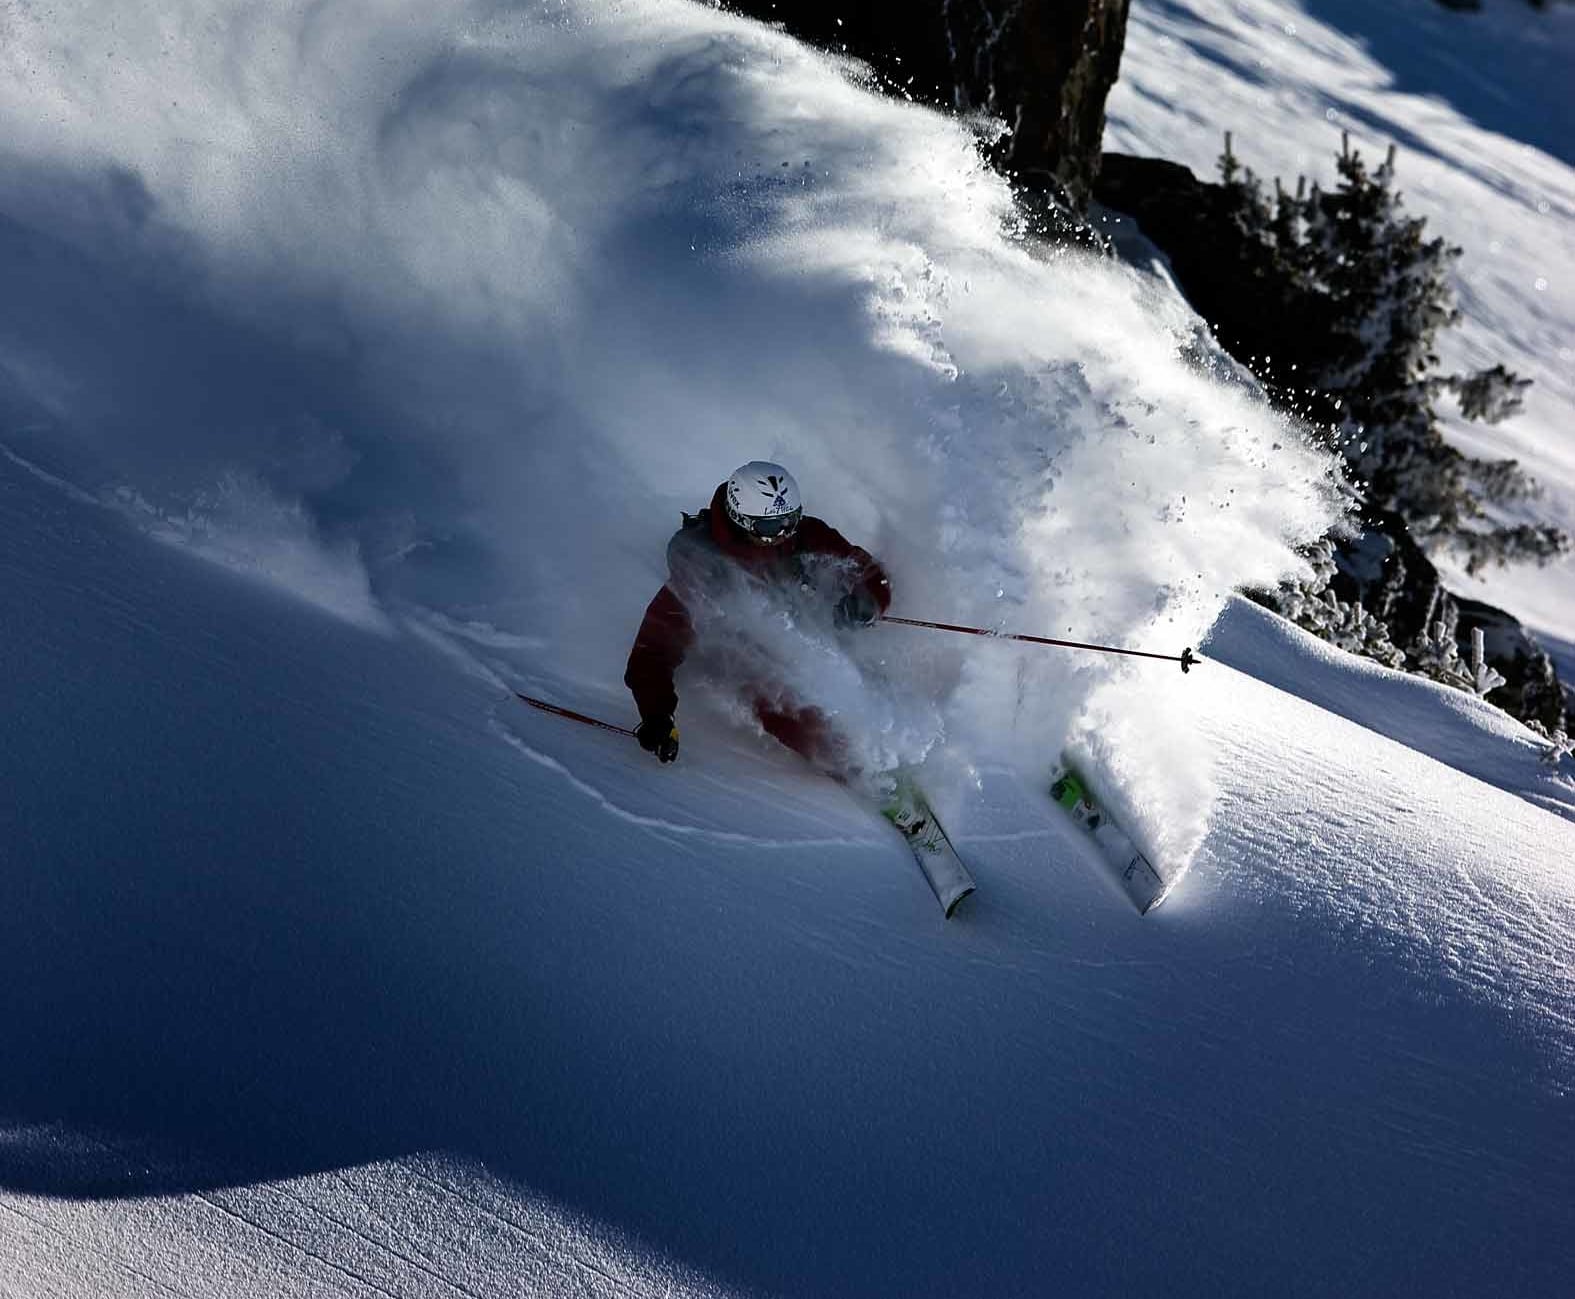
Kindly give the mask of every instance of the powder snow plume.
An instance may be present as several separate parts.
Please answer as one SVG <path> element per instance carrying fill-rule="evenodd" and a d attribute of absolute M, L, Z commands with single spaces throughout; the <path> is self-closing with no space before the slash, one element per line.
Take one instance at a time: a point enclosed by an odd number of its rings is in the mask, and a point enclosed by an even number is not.
<path fill-rule="evenodd" d="M 616 699 L 623 660 L 681 509 L 697 509 L 735 464 L 761 456 L 793 467 L 810 508 L 888 563 L 900 614 L 1176 652 L 1199 641 L 1232 589 L 1297 571 L 1295 547 L 1322 533 L 1339 511 L 1330 462 L 1255 398 L 1196 361 L 1196 320 L 1171 295 L 1120 265 L 1037 248 L 1016 232 L 1007 186 L 980 162 L 970 127 L 869 91 L 856 67 L 812 52 L 767 28 L 680 0 L 511 7 L 488 3 L 83 3 L 0 18 L 0 210 L 30 257 L 6 270 L 25 309 L 0 326 L 0 411 L 8 446 L 94 492 L 115 492 L 175 518 L 237 481 L 299 520 L 292 546 L 321 545 L 327 567 L 363 562 L 372 599 L 499 629 L 533 674 Z M 833 708 L 870 762 L 949 754 L 1041 772 L 1068 736 L 1115 744 L 1151 841 L 1185 858 L 1205 828 L 1208 762 L 1182 719 L 1166 719 L 1172 669 L 884 627 L 845 655 L 883 683 L 863 694 L 824 662 L 825 636 L 785 631 L 775 651 L 787 689 Z M 299 555 L 260 574 L 284 588 L 315 566 Z M 222 513 L 205 525 L 203 553 L 224 555 Z"/>

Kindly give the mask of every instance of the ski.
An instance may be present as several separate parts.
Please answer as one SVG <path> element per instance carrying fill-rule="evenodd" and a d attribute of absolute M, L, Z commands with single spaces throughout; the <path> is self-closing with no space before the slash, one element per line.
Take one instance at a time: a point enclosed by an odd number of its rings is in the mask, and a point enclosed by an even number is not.
<path fill-rule="evenodd" d="M 911 779 L 900 776 L 895 792 L 881 808 L 881 813 L 902 835 L 942 908 L 946 918 L 950 919 L 963 899 L 975 890 L 975 882 L 953 846 L 925 797 Z"/>
<path fill-rule="evenodd" d="M 1164 900 L 1170 886 L 1129 836 L 1094 799 L 1081 776 L 1068 764 L 1063 763 L 1054 772 L 1050 789 L 1051 798 L 1080 826 L 1089 834 L 1102 861 L 1141 915 L 1146 914 Z"/>

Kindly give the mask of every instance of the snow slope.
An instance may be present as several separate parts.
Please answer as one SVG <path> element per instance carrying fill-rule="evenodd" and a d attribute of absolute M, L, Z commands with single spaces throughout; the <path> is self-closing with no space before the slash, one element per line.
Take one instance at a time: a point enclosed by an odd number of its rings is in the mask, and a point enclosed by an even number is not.
<path fill-rule="evenodd" d="M 656 1293 L 655 1281 L 779 1292 L 1011 1293 L 1058 1281 L 1079 1292 L 1423 1289 L 1554 1294 L 1568 1266 L 1575 994 L 1568 959 L 1575 912 L 1569 822 L 1213 661 L 1163 688 L 1218 757 L 1220 803 L 1193 873 L 1162 910 L 1140 921 L 1041 798 L 997 767 L 951 822 L 981 889 L 955 921 L 944 922 L 900 842 L 840 791 L 745 733 L 703 730 L 679 767 L 659 770 L 631 746 L 523 709 L 416 638 L 379 636 L 137 537 L 122 519 L 66 497 L 7 462 L 4 481 L 6 878 L 0 1013 L 27 1050 L 5 1073 L 5 1247 L 12 1294 L 68 1294 L 82 1275 L 107 1294 L 216 1293 L 239 1268 L 315 1293 L 450 1293 L 506 1293 L 542 1262 L 559 1293 L 619 1291 L 570 1255 Z M 1459 719 L 1459 745 L 1495 743 Z M 453 1152 L 434 1191 L 430 1150 Z M 520 1236 L 471 1204 L 527 1222 Z"/>
<path fill-rule="evenodd" d="M 1035 253 L 1002 229 L 1004 196 L 948 121 L 874 98 L 783 38 L 694 5 L 379 7 L 339 4 L 6 7 L 0 52 L 0 257 L 13 310 L 0 317 L 0 878 L 0 1021 L 15 1044 L 0 1079 L 0 1294 L 792 1293 L 1555 1292 L 1571 1263 L 1575 795 L 1522 734 L 1467 706 L 1430 715 L 1406 682 L 1351 667 L 1228 599 L 1235 583 L 1281 572 L 1330 512 L 1327 467 L 1263 410 L 1180 359 L 1193 322 L 1130 273 Z M 773 629 L 744 604 L 732 611 L 795 688 L 832 706 L 867 754 L 925 757 L 925 776 L 981 889 L 948 924 L 893 831 L 743 723 L 724 684 L 684 680 L 682 761 L 660 769 L 631 744 L 520 708 L 511 684 L 628 721 L 619 673 L 673 522 L 741 458 L 790 457 L 817 508 L 890 560 L 904 611 L 1180 647 L 1220 620 L 1191 675 L 883 628 L 849 642 L 811 620 Z M 1130 819 L 1168 862 L 1195 864 L 1166 906 L 1140 921 L 1038 788 L 1063 735 L 1087 747 Z"/>
<path fill-rule="evenodd" d="M 1575 10 L 1564 4 L 1533 12 L 1520 0 L 1486 0 L 1480 13 L 1448 12 L 1434 0 L 1233 0 L 1226 6 L 1182 0 L 1136 0 L 1119 80 L 1110 100 L 1106 148 L 1175 160 L 1213 180 L 1225 130 L 1234 131 L 1236 153 L 1260 175 L 1332 180 L 1342 130 L 1373 160 L 1398 145 L 1398 182 L 1408 209 L 1465 251 L 1455 271 L 1462 322 L 1440 339 L 1443 366 L 1460 373 L 1501 362 L 1534 382 L 1522 414 L 1496 428 L 1446 420 L 1450 438 L 1471 454 L 1521 459 L 1545 491 L 1521 513 L 1575 531 L 1575 230 L 1575 97 L 1568 70 L 1575 62 Z M 1575 679 L 1575 555 L 1547 568 L 1521 567 L 1469 578 L 1447 555 L 1439 557 L 1454 589 L 1509 609 L 1540 634 L 1567 679 Z"/>

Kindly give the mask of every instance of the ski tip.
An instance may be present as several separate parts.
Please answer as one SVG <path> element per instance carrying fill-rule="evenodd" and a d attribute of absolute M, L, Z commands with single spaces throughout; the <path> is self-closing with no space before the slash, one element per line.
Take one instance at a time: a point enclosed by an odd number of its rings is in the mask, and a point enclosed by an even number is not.
<path fill-rule="evenodd" d="M 953 917 L 961 903 L 975 891 L 975 886 L 969 885 L 957 894 L 946 906 L 944 910 L 944 918 L 948 920 Z"/>
<path fill-rule="evenodd" d="M 1146 901 L 1139 906 L 1139 916 L 1146 916 L 1161 906 L 1170 896 L 1179 882 L 1179 878 L 1167 880 L 1155 871 L 1154 875 L 1160 886 L 1157 890 L 1150 895 Z"/>

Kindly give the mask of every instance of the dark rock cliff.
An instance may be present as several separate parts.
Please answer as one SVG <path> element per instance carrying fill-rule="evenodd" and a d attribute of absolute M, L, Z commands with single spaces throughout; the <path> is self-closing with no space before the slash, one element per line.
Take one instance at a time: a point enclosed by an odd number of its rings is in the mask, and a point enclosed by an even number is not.
<path fill-rule="evenodd" d="M 779 25 L 792 34 L 828 49 L 853 55 L 871 64 L 891 87 L 924 102 L 967 110 L 982 109 L 1005 121 L 1010 131 L 996 146 L 994 162 L 1027 189 L 1052 193 L 1074 211 L 1085 209 L 1099 171 L 1106 98 L 1118 74 L 1130 0 L 730 0 L 730 9 Z"/>

